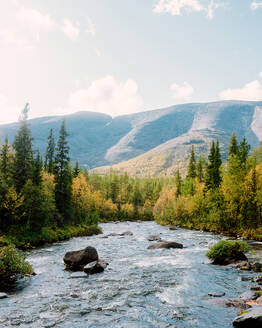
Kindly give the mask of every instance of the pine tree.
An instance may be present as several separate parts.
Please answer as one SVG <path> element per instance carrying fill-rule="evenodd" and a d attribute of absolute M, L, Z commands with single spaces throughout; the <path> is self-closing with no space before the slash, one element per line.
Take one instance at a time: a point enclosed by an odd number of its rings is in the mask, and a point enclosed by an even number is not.
<path fill-rule="evenodd" d="M 196 176 L 196 162 L 195 157 L 194 146 L 192 145 L 191 153 L 190 158 L 188 169 L 187 176 L 187 178 L 195 178 Z"/>
<path fill-rule="evenodd" d="M 182 180 L 179 169 L 177 169 L 175 179 L 176 190 L 175 194 L 177 198 L 178 197 L 182 194 Z"/>
<path fill-rule="evenodd" d="M 77 177 L 80 172 L 79 164 L 77 160 L 73 171 L 73 176 L 74 178 Z"/>
<path fill-rule="evenodd" d="M 42 171 L 41 173 L 43 166 L 42 158 L 38 149 L 36 152 L 36 157 L 34 158 L 33 165 L 33 170 L 32 181 L 35 186 L 40 186 L 42 182 Z"/>
<path fill-rule="evenodd" d="M 204 180 L 204 171 L 205 159 L 201 156 L 200 156 L 196 164 L 196 175 L 200 183 L 201 181 L 201 184 Z"/>
<path fill-rule="evenodd" d="M 58 142 L 57 144 L 55 162 L 55 167 L 54 171 L 55 179 L 55 194 L 56 206 L 59 212 L 62 216 L 65 221 L 70 221 L 72 217 L 72 174 L 70 169 L 70 165 L 69 148 L 67 140 L 68 134 L 65 127 L 65 121 L 63 121 L 60 129 Z"/>
<path fill-rule="evenodd" d="M 45 156 L 45 162 L 44 166 L 45 170 L 49 173 L 54 173 L 54 167 L 55 149 L 55 142 L 52 129 L 50 129 L 50 133 L 48 137 L 48 143 Z"/>
<path fill-rule="evenodd" d="M 217 140 L 216 146 L 213 140 L 210 150 L 210 153 L 208 157 L 209 162 L 208 162 L 206 175 L 205 184 L 205 190 L 215 189 L 219 187 L 221 183 L 222 180 L 220 171 L 220 167 L 222 163 L 221 158 L 219 147 L 219 143 Z"/>
<path fill-rule="evenodd" d="M 17 192 L 20 192 L 27 180 L 32 178 L 33 157 L 32 142 L 33 139 L 30 132 L 27 121 L 27 115 L 23 111 L 20 121 L 20 127 L 18 133 L 15 137 L 13 145 L 14 151 L 14 160 L 13 165 L 12 174 Z M 23 110 L 25 111 L 27 107 Z"/>
<path fill-rule="evenodd" d="M 230 141 L 229 148 L 229 157 L 231 156 L 238 155 L 238 144 L 237 140 L 236 135 L 237 134 L 233 133 Z"/>
<path fill-rule="evenodd" d="M 244 164 L 246 163 L 250 149 L 250 145 L 247 142 L 246 138 L 244 137 L 240 143 L 239 147 L 238 156 L 241 163 Z"/>
<path fill-rule="evenodd" d="M 6 136 L 4 145 L 2 147 L 0 155 L 0 169 L 2 176 L 3 180 L 7 185 L 9 184 L 11 169 L 11 160 L 10 147 L 9 142 L 7 137 Z"/>

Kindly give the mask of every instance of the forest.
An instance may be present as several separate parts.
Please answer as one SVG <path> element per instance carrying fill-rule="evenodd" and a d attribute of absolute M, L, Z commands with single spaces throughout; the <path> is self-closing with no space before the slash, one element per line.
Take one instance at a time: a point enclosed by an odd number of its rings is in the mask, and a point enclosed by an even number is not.
<path fill-rule="evenodd" d="M 195 153 L 192 148 L 186 176 L 182 177 L 179 170 L 172 176 L 133 178 L 125 174 L 119 175 L 112 171 L 107 175 L 103 176 L 95 174 L 79 167 L 78 162 L 73 165 L 70 161 L 70 150 L 67 139 L 68 135 L 64 120 L 61 126 L 57 142 L 51 128 L 45 153 L 42 157 L 39 151 L 33 149 L 33 141 L 26 117 L 22 115 L 20 119 L 20 128 L 11 147 L 7 137 L 0 151 L 0 242 L 2 246 L 11 243 L 20 248 L 28 248 L 46 243 L 69 238 L 75 236 L 88 235 L 101 232 L 98 223 L 103 222 L 125 220 L 151 220 L 155 219 L 157 223 L 165 225 L 177 225 L 182 227 L 242 236 L 262 240 L 261 216 L 262 210 L 262 145 L 250 154 L 250 147 L 245 138 L 239 142 L 234 133 L 231 138 L 227 161 L 222 163 L 218 141 L 212 143 L 209 155 L 207 159 Z"/>

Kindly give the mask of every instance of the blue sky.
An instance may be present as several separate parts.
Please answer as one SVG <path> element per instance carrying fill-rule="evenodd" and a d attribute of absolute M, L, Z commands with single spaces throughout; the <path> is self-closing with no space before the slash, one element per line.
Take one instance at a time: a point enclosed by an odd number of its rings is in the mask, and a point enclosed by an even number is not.
<path fill-rule="evenodd" d="M 262 1 L 244 0 L 69 0 L 0 0 L 0 122 L 8 122 L 16 120 L 21 109 L 28 100 L 31 104 L 30 117 L 70 113 L 80 110 L 90 110 L 115 115 L 127 114 L 187 102 L 200 102 L 224 99 L 262 100 Z"/>

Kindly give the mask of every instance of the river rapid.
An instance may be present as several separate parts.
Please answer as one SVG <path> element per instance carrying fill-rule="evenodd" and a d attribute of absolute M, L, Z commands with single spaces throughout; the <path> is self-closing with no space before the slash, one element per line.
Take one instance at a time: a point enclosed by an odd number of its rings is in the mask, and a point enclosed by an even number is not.
<path fill-rule="evenodd" d="M 82 328 L 86 327 L 99 328 L 122 328 L 184 327 L 223 328 L 232 327 L 232 320 L 240 310 L 226 307 L 219 299 L 208 296 L 210 292 L 226 292 L 225 298 L 235 298 L 248 289 L 251 283 L 241 280 L 241 276 L 251 276 L 255 274 L 248 272 L 240 272 L 233 268 L 211 265 L 205 255 L 207 249 L 222 237 L 210 233 L 180 229 L 172 231 L 153 222 L 134 223 L 129 222 L 100 224 L 105 235 L 114 232 L 132 231 L 133 236 L 100 238 L 103 235 L 74 238 L 68 241 L 51 245 L 34 250 L 29 253 L 28 259 L 33 266 L 37 275 L 20 281 L 15 289 L 9 294 L 9 298 L 0 300 L 0 327 L 12 327 L 35 328 L 46 327 L 69 328 Z M 82 249 L 89 245 L 94 246 L 98 252 L 99 256 L 110 264 L 103 273 L 94 275 L 84 278 L 70 279 L 71 273 L 64 270 L 63 257 L 67 251 Z M 147 250 L 148 246 L 153 243 L 147 240 L 148 235 L 157 235 L 166 240 L 179 242 L 184 245 L 185 249 L 169 249 Z"/>

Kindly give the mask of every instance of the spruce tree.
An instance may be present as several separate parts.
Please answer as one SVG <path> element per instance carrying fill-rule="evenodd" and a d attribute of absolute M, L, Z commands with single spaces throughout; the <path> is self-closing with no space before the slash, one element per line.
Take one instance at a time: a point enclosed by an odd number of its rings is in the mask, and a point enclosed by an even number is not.
<path fill-rule="evenodd" d="M 250 149 L 250 145 L 247 142 L 246 138 L 244 137 L 240 143 L 239 146 L 238 156 L 241 163 L 244 164 L 246 163 Z"/>
<path fill-rule="evenodd" d="M 9 142 L 7 137 L 6 136 L 4 145 L 2 147 L 0 155 L 0 170 L 2 175 L 3 181 L 7 184 L 9 184 L 11 169 L 11 160 L 10 147 Z"/>
<path fill-rule="evenodd" d="M 205 190 L 215 189 L 219 187 L 221 183 L 222 180 L 220 171 L 220 167 L 222 163 L 221 158 L 219 147 L 219 143 L 217 140 L 216 146 L 213 140 L 210 150 L 210 153 L 208 157 L 209 163 L 208 161 L 205 183 Z"/>
<path fill-rule="evenodd" d="M 17 192 L 21 191 L 27 180 L 32 178 L 33 157 L 32 142 L 33 139 L 27 122 L 27 118 L 28 104 L 25 109 L 22 113 L 20 120 L 20 127 L 18 133 L 15 137 L 13 145 L 14 151 L 14 157 L 12 173 L 13 178 L 14 182 Z"/>
<path fill-rule="evenodd" d="M 230 141 L 229 148 L 229 157 L 231 156 L 238 155 L 238 144 L 237 140 L 236 135 L 237 134 L 233 133 Z"/>
<path fill-rule="evenodd" d="M 48 143 L 45 156 L 45 162 L 44 167 L 47 172 L 52 174 L 53 172 L 54 174 L 54 168 L 55 150 L 55 142 L 53 134 L 53 129 L 50 129 L 50 133 L 48 137 Z"/>
<path fill-rule="evenodd" d="M 72 217 L 72 175 L 70 167 L 69 147 L 67 140 L 68 134 L 65 127 L 65 121 L 63 121 L 60 128 L 59 137 L 56 150 L 55 163 L 54 176 L 55 174 L 55 197 L 56 205 L 57 209 L 62 216 L 65 221 L 70 221 Z"/>
<path fill-rule="evenodd" d="M 177 198 L 178 197 L 182 194 L 182 180 L 179 169 L 177 169 L 175 179 L 176 190 L 175 194 Z"/>
<path fill-rule="evenodd" d="M 42 158 L 38 149 L 36 152 L 36 155 L 33 162 L 33 170 L 32 181 L 35 186 L 40 186 L 42 182 L 42 175 L 41 173 L 43 166 Z"/>
<path fill-rule="evenodd" d="M 200 156 L 196 164 L 196 175 L 199 181 L 199 182 L 203 182 L 204 180 L 204 171 L 205 159 L 201 156 Z"/>
<path fill-rule="evenodd" d="M 188 167 L 187 178 L 195 178 L 196 176 L 196 162 L 195 157 L 194 146 L 192 145 L 191 153 L 190 155 L 190 159 Z"/>
<path fill-rule="evenodd" d="M 76 177 L 77 177 L 80 172 L 79 164 L 77 160 L 73 171 L 73 176 Z"/>

